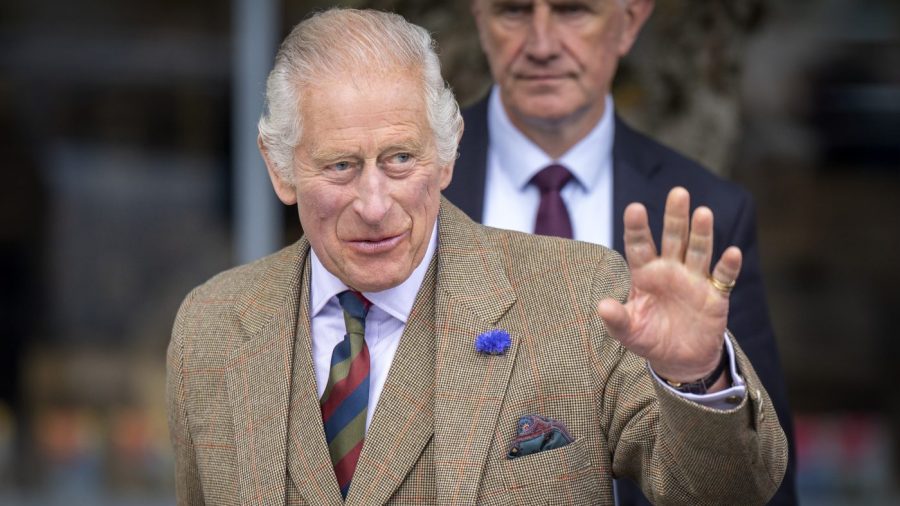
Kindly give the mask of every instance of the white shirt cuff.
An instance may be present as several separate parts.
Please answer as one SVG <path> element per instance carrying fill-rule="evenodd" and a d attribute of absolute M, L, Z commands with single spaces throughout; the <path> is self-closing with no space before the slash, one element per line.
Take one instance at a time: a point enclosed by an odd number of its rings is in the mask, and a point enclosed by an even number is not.
<path fill-rule="evenodd" d="M 665 388 L 674 394 L 707 407 L 722 410 L 727 410 L 734 409 L 743 400 L 746 395 L 746 385 L 743 377 L 738 374 L 733 346 L 728 335 L 726 333 L 724 342 L 727 351 L 732 382 L 732 386 L 724 390 L 708 394 L 694 394 L 682 392 L 672 387 L 656 374 L 650 366 L 648 361 L 648 368 L 655 379 Z"/>

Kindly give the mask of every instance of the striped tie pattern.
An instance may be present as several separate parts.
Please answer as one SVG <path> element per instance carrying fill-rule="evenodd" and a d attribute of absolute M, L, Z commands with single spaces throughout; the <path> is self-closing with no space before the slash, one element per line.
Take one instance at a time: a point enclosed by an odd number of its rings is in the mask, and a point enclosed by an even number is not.
<path fill-rule="evenodd" d="M 342 496 L 346 498 L 364 440 L 368 398 L 370 362 L 368 349 L 365 342 L 365 319 L 371 304 L 360 292 L 348 290 L 337 295 L 343 310 L 347 332 L 344 338 L 333 350 L 329 377 L 325 391 L 320 401 L 325 431 L 330 454 Z"/>

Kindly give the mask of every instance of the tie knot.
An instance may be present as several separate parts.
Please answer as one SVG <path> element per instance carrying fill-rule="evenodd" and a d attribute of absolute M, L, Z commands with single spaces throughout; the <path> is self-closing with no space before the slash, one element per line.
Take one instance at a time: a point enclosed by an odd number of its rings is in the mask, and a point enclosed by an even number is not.
<path fill-rule="evenodd" d="M 362 293 L 354 290 L 346 290 L 337 295 L 340 304 L 343 309 L 353 317 L 358 319 L 365 320 L 368 311 L 372 304 Z"/>
<path fill-rule="evenodd" d="M 541 194 L 553 192 L 559 192 L 572 178 L 572 173 L 562 165 L 554 164 L 546 167 L 533 176 L 531 182 L 539 189 Z"/>

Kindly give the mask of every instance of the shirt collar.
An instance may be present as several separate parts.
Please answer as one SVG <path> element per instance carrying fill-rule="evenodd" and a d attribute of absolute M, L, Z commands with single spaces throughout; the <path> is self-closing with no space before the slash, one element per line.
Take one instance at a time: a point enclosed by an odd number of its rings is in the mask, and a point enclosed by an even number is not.
<path fill-rule="evenodd" d="M 553 159 L 515 127 L 510 120 L 502 104 L 498 86 L 494 85 L 489 98 L 488 109 L 488 121 L 490 136 L 490 150 L 497 155 L 501 169 L 506 172 L 517 187 L 524 188 L 535 174 L 551 163 L 560 163 L 570 170 L 579 184 L 589 191 L 594 189 L 600 178 L 602 172 L 597 169 L 597 160 L 603 161 L 603 166 L 607 166 L 611 160 L 614 131 L 614 105 L 611 95 L 606 96 L 603 116 L 591 131 L 557 160 Z"/>
<path fill-rule="evenodd" d="M 414 302 L 437 246 L 437 231 L 438 225 L 436 221 L 423 259 L 406 280 L 398 286 L 378 292 L 363 292 L 363 294 L 372 304 L 398 320 L 406 323 Z M 312 248 L 310 254 L 312 264 L 311 269 L 310 318 L 316 317 L 331 299 L 349 288 L 345 284 L 325 268 Z"/>

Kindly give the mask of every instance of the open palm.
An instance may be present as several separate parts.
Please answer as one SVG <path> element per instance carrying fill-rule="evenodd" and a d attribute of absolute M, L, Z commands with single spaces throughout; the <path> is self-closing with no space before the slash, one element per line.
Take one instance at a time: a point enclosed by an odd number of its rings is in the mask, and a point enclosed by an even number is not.
<path fill-rule="evenodd" d="M 700 207 L 690 217 L 690 196 L 684 188 L 677 187 L 670 191 L 666 202 L 661 250 L 658 254 L 649 227 L 646 210 L 642 204 L 630 204 L 625 211 L 625 253 L 632 275 L 632 288 L 628 300 L 624 305 L 612 299 L 605 299 L 598 304 L 598 312 L 605 321 L 612 336 L 633 352 L 645 358 L 659 375 L 674 381 L 690 382 L 705 376 L 715 369 L 721 356 L 729 304 L 727 291 L 718 289 L 709 281 L 713 239 L 713 214 L 708 208 Z M 740 270 L 742 257 L 739 248 L 731 247 L 724 251 L 711 276 L 724 286 L 733 283 Z"/>

